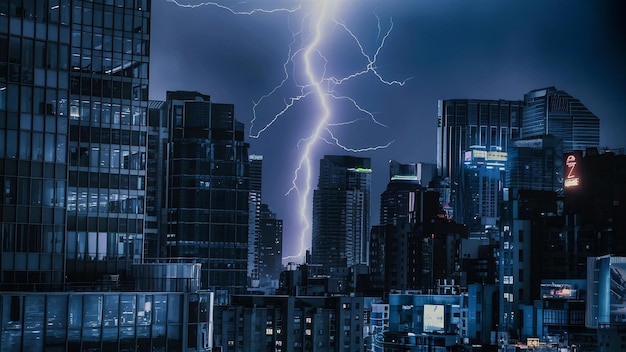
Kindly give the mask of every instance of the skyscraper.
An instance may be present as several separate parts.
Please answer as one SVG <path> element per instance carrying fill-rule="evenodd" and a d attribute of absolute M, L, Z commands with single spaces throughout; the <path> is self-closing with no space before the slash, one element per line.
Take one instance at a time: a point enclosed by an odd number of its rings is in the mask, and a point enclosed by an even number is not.
<path fill-rule="evenodd" d="M 0 11 L 0 131 L 2 135 L 0 151 L 5 199 L 2 205 L 3 260 L 2 281 L 10 289 L 32 289 L 35 285 L 54 284 L 57 288 L 64 283 L 101 281 L 108 274 L 129 275 L 132 264 L 142 260 L 145 241 L 143 236 L 146 169 L 146 123 L 150 11 L 148 1 L 142 0 L 114 6 L 80 1 L 21 1 L 1 2 Z"/>
<path fill-rule="evenodd" d="M 519 101 L 495 100 L 478 100 L 457 99 L 453 100 L 439 100 L 438 105 L 437 155 L 437 168 L 440 177 L 448 180 L 451 189 L 450 198 L 443 206 L 452 208 L 455 221 L 459 223 L 466 223 L 481 216 L 472 205 L 480 191 L 472 188 L 472 182 L 465 177 L 465 172 L 474 171 L 464 167 L 468 151 L 470 155 L 470 162 L 472 150 L 481 149 L 485 151 L 485 158 L 492 153 L 505 153 L 511 141 L 520 137 L 521 118 L 523 113 L 523 102 Z M 501 154 L 499 158 L 505 157 Z"/>
<path fill-rule="evenodd" d="M 152 266 L 144 262 L 146 249 L 158 245 L 145 235 L 148 81 L 150 26 L 150 1 L 13 0 L 0 2 L 0 179 L 5 194 L 0 206 L 0 350 L 4 352 L 31 351 L 61 351 L 182 350 L 183 346 L 196 350 L 211 350 L 209 318 L 212 310 L 212 292 L 197 292 L 199 276 L 193 273 L 198 264 Z M 180 291 L 154 292 L 176 285 Z M 156 275 L 167 269 L 167 277 Z"/>
<path fill-rule="evenodd" d="M 250 189 L 249 198 L 249 215 L 248 238 L 248 275 L 249 287 L 257 287 L 259 284 L 260 236 L 261 229 L 260 225 L 260 221 L 262 201 L 262 171 L 263 155 L 249 155 L 249 162 Z"/>
<path fill-rule="evenodd" d="M 367 247 L 370 222 L 371 159 L 351 156 L 326 155 L 320 162 L 320 167 L 318 184 L 313 196 L 312 255 L 311 259 L 313 264 L 318 264 L 327 269 L 351 267 L 360 264 L 366 264 L 368 260 Z"/>
<path fill-rule="evenodd" d="M 549 87 L 531 91 L 524 95 L 524 111 L 522 121 L 521 138 L 535 137 L 550 134 L 556 137 L 562 141 L 563 149 L 565 153 L 577 150 L 583 151 L 589 148 L 597 148 L 599 144 L 599 136 L 600 126 L 599 119 L 578 100 L 567 93 L 554 87 Z"/>
<path fill-rule="evenodd" d="M 167 157 L 167 236 L 168 256 L 172 258 L 186 258 L 202 264 L 202 287 L 226 289 L 232 292 L 244 293 L 247 281 L 249 203 L 248 144 L 244 142 L 244 125 L 234 118 L 234 105 L 211 103 L 209 96 L 195 92 L 178 91 L 167 93 L 166 108 L 168 112 L 170 132 Z"/>

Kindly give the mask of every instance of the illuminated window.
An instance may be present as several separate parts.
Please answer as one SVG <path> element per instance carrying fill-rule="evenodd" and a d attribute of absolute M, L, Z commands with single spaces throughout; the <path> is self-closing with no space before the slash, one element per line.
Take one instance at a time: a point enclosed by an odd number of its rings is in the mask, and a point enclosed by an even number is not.
<path fill-rule="evenodd" d="M 310 336 L 311 334 L 311 329 L 305 329 L 305 335 Z"/>
<path fill-rule="evenodd" d="M 307 317 L 305 320 L 305 321 L 307 324 L 311 324 L 312 323 L 312 319 L 311 317 Z"/>
<path fill-rule="evenodd" d="M 273 329 L 271 328 L 266 328 L 266 335 L 273 335 Z"/>

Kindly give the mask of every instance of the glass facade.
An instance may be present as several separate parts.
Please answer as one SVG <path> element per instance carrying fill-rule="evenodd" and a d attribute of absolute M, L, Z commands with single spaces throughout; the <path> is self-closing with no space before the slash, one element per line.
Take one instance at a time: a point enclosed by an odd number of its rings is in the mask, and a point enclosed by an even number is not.
<path fill-rule="evenodd" d="M 561 140 L 552 135 L 543 135 L 534 138 L 522 139 L 515 141 L 509 151 L 509 159 L 507 163 L 506 183 L 506 187 L 512 190 L 530 190 L 551 191 L 556 192 L 561 195 L 563 194 L 563 146 Z"/>
<path fill-rule="evenodd" d="M 450 199 L 444 199 L 444 208 L 452 207 L 454 220 L 460 223 L 469 223 L 475 216 L 475 210 L 468 206 L 474 201 L 473 196 L 478 192 L 471 189 L 471 183 L 466 183 L 464 178 L 466 152 L 471 151 L 472 147 L 481 147 L 487 152 L 506 152 L 511 141 L 519 138 L 523 111 L 523 101 L 455 99 L 457 100 L 439 100 L 438 105 L 437 155 L 437 168 L 440 177 L 448 179 L 451 186 Z"/>
<path fill-rule="evenodd" d="M 128 1 L 72 2 L 71 14 L 68 118 L 69 122 L 67 208 L 67 276 L 69 281 L 86 282 L 105 274 L 129 275 L 131 264 L 141 262 L 144 250 L 143 230 L 145 213 L 147 113 L 149 36 L 150 19 L 149 4 L 146 0 Z"/>
<path fill-rule="evenodd" d="M 15 290 L 50 289 L 63 284 L 65 215 L 66 209 L 69 79 L 70 66 L 71 8 L 69 1 L 22 1 L 14 0 L 0 2 L 0 181 L 3 187 L 3 198 L 0 204 L 0 235 L 2 242 L 0 249 L 1 264 L 0 289 Z"/>
<path fill-rule="evenodd" d="M 563 152 L 570 152 L 576 150 L 584 151 L 588 148 L 597 148 L 599 144 L 599 134 L 600 130 L 599 119 L 578 100 L 567 93 L 552 87 L 530 91 L 523 97 L 525 102 L 521 133 L 522 138 L 538 137 L 549 133 L 561 140 L 563 145 Z"/>
<path fill-rule="evenodd" d="M 0 296 L 0 349 L 4 352 L 35 351 L 209 351 L 211 346 L 213 297 L 210 292 L 191 293 L 136 292 L 129 293 L 18 293 Z"/>
<path fill-rule="evenodd" d="M 148 85 L 149 2 L 145 0 L 122 1 L 12 0 L 0 3 L 0 176 L 4 192 L 1 208 L 2 263 L 1 282 L 12 285 L 6 289 L 49 290 L 62 289 L 62 283 L 98 280 L 103 274 L 126 274 L 130 268 L 128 264 L 141 260 L 143 249 L 143 222 L 146 168 L 146 113 Z"/>
<path fill-rule="evenodd" d="M 168 92 L 166 106 L 169 115 L 170 131 L 167 159 L 168 170 L 167 205 L 167 239 L 168 257 L 202 262 L 202 287 L 219 288 L 241 293 L 245 292 L 247 281 L 249 207 L 249 169 L 248 144 L 244 142 L 244 125 L 234 119 L 234 105 L 210 103 L 208 96 L 193 92 Z"/>
<path fill-rule="evenodd" d="M 368 262 L 367 244 L 369 240 L 370 217 L 371 165 L 371 159 L 349 156 L 326 155 L 320 162 L 320 170 L 318 184 L 313 196 L 312 253 L 312 264 L 320 264 L 326 269 L 350 267 Z"/>

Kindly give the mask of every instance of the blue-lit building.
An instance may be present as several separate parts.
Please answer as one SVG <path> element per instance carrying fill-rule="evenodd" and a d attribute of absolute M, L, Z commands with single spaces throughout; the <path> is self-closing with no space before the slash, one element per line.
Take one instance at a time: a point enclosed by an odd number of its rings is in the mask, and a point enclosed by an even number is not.
<path fill-rule="evenodd" d="M 477 186 L 471 177 L 467 178 L 463 175 L 473 170 L 465 167 L 466 153 L 481 147 L 487 152 L 506 152 L 512 140 L 519 139 L 523 112 L 523 101 L 493 100 L 451 99 L 438 101 L 437 156 L 437 164 L 438 174 L 442 180 L 448 180 L 450 187 L 450 194 L 449 199 L 444 199 L 443 207 L 452 209 L 454 220 L 459 223 L 469 224 L 479 215 L 473 205 L 480 191 L 472 188 Z M 490 204 L 489 200 L 483 200 L 482 204 Z M 480 224 L 480 219 L 475 219 L 476 223 Z"/>
<path fill-rule="evenodd" d="M 120 1 L 14 0 L 0 2 L 0 180 L 4 190 L 0 210 L 0 351 L 108 351 L 112 350 L 211 351 L 211 325 L 213 292 L 200 291 L 200 266 L 196 264 L 147 262 L 148 258 L 161 257 L 165 252 L 156 221 L 159 217 L 159 183 L 153 182 L 148 192 L 148 168 L 152 182 L 161 165 L 148 163 L 148 74 L 151 12 L 149 0 Z M 158 130 L 150 147 L 157 153 L 162 130 Z"/>
<path fill-rule="evenodd" d="M 448 351 L 454 346 L 460 346 L 463 342 L 463 338 L 467 336 L 467 317 L 462 315 L 463 311 L 467 312 L 467 298 L 464 294 L 446 295 L 429 295 L 407 292 L 405 293 L 393 293 L 389 295 L 389 328 L 374 335 L 372 342 L 372 351 L 376 352 L 435 351 Z"/>
<path fill-rule="evenodd" d="M 583 151 L 589 148 L 598 148 L 599 144 L 600 124 L 598 117 L 588 110 L 581 102 L 564 91 L 551 87 L 532 90 L 524 96 L 524 110 L 522 118 L 521 133 L 522 138 L 536 137 L 549 134 L 553 135 L 562 142 L 563 152 L 571 152 L 576 150 Z"/>
<path fill-rule="evenodd" d="M 2 135 L 0 153 L 1 174 L 6 195 L 1 205 L 3 246 L 0 250 L 4 260 L 0 274 L 5 288 L 25 290 L 59 290 L 69 283 L 82 285 L 102 280 L 105 275 L 114 274 L 126 279 L 133 263 L 141 262 L 147 240 L 144 236 L 146 173 L 146 125 L 150 23 L 150 4 L 146 0 L 114 4 L 64 0 L 60 1 L 13 1 L 0 3 L 0 131 Z"/>
<path fill-rule="evenodd" d="M 626 257 L 621 257 L 609 255 L 598 257 L 589 257 L 587 263 L 587 285 L 588 297 L 586 303 L 586 311 L 585 324 L 588 328 L 597 329 L 598 351 L 623 351 L 626 347 L 626 342 L 623 338 L 626 334 Z"/>
<path fill-rule="evenodd" d="M 156 351 L 210 351 L 212 344 L 212 325 L 213 293 L 209 292 L 121 292 L 15 292 L 0 295 L 0 349 L 4 352 L 35 351 L 135 351 L 141 350 Z"/>

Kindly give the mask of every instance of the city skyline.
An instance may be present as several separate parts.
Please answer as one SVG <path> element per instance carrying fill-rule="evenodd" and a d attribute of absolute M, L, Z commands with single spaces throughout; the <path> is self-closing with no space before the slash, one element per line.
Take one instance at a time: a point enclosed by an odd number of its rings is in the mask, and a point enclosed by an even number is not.
<path fill-rule="evenodd" d="M 497 5 L 487 2 L 395 2 L 390 5 L 368 0 L 357 7 L 344 2 L 340 17 L 364 43 L 368 54 L 373 52 L 379 42 L 377 15 L 384 34 L 393 25 L 376 65 L 386 79 L 408 80 L 404 86 L 385 86 L 370 77 L 357 82 L 340 93 L 351 94 L 388 128 L 370 122 L 342 128 L 346 144 L 357 148 L 394 142 L 386 149 L 354 155 L 372 158 L 372 225 L 377 223 L 378 200 L 387 181 L 387 164 L 390 159 L 406 162 L 434 162 L 436 152 L 437 99 L 501 99 L 520 100 L 531 90 L 552 86 L 566 91 L 579 100 L 600 118 L 600 146 L 619 148 L 625 146 L 620 134 L 626 130 L 626 121 L 618 115 L 626 106 L 619 98 L 625 95 L 623 60 L 625 49 L 617 2 L 569 4 L 523 2 Z M 281 13 L 238 15 L 216 6 L 181 8 L 168 1 L 153 2 L 152 22 L 160 24 L 152 29 L 150 99 L 161 99 L 166 90 L 196 90 L 211 96 L 211 100 L 235 104 L 235 116 L 250 128 L 253 100 L 258 100 L 279 82 L 291 37 L 290 29 L 297 24 L 298 14 Z M 284 221 L 285 255 L 292 255 L 297 251 L 299 220 L 294 210 L 297 198 L 292 194 L 286 197 L 297 161 L 296 143 L 305 136 L 299 128 L 306 119 L 301 110 L 293 110 L 258 139 L 246 138 L 251 145 L 251 153 L 264 155 L 264 199 Z M 313 166 L 325 154 L 352 154 L 333 146 L 318 143 L 313 158 Z M 347 45 L 338 49 L 346 58 L 359 59 L 358 53 L 347 52 L 352 46 Z M 342 38 L 341 31 L 335 27 L 338 46 Z M 270 7 L 279 2 L 259 2 Z"/>

